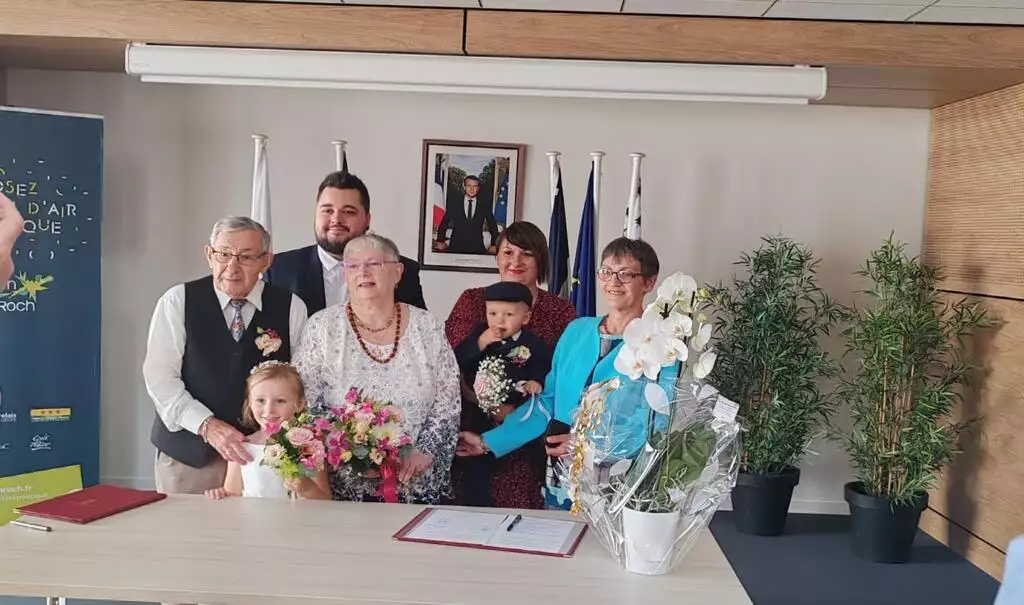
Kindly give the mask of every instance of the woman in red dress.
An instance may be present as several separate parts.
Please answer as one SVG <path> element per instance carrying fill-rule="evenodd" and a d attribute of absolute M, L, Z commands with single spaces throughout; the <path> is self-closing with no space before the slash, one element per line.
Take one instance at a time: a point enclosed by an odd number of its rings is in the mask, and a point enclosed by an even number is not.
<path fill-rule="evenodd" d="M 549 268 L 547 241 L 542 231 L 532 223 L 521 221 L 510 224 L 497 239 L 497 265 L 501 281 L 512 281 L 522 283 L 530 289 L 534 300 L 530 321 L 525 327 L 546 342 L 553 348 L 567 325 L 576 318 L 575 308 L 567 301 L 540 289 L 539 284 L 546 281 Z M 538 439 L 517 451 L 498 459 L 491 483 L 492 506 L 506 508 L 543 508 L 544 460 L 542 439 Z M 483 288 L 473 288 L 463 292 L 450 313 L 445 325 L 446 337 L 453 347 L 464 340 L 478 323 L 486 319 Z M 457 456 L 452 469 L 452 484 L 456 505 L 466 502 L 462 477 L 462 461 Z M 471 390 L 463 382 L 463 425 L 467 426 L 468 418 L 466 412 L 476 407 L 477 403 Z"/>

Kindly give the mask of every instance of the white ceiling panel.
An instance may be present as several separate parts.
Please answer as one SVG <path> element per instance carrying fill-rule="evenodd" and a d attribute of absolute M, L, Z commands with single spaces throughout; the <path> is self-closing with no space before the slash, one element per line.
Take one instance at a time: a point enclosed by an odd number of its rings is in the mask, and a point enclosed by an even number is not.
<path fill-rule="evenodd" d="M 493 9 L 546 10 L 559 11 L 606 12 L 619 12 L 622 4 L 622 0 L 481 0 L 482 8 Z"/>
<path fill-rule="evenodd" d="M 939 0 L 934 5 L 938 7 L 946 6 L 969 7 L 998 8 L 1009 8 L 1024 9 L 1024 0 Z"/>
<path fill-rule="evenodd" d="M 739 17 L 760 17 L 771 5 L 773 0 L 626 0 L 622 11 L 629 13 L 673 15 L 728 16 Z"/>
<path fill-rule="evenodd" d="M 922 8 L 931 4 L 934 0 L 780 0 L 781 2 L 796 1 L 800 1 L 813 3 L 832 4 L 874 5 L 901 6 L 913 6 L 918 8 Z"/>
<path fill-rule="evenodd" d="M 481 8 L 478 0 L 334 0 L 335 4 L 341 2 L 347 5 L 406 6 L 433 7 L 477 8 Z"/>
<path fill-rule="evenodd" d="M 881 21 L 903 21 L 920 10 L 918 6 L 866 4 L 853 4 L 829 2 L 808 2 L 783 0 L 775 3 L 765 16 L 771 18 L 812 19 L 819 20 L 858 20 Z"/>
<path fill-rule="evenodd" d="M 1024 24 L 1024 9 L 1000 8 L 979 8 L 944 6 L 933 6 L 923 11 L 912 20 L 916 22 L 928 22 L 974 24 L 1006 24 L 1017 25 Z"/>
<path fill-rule="evenodd" d="M 626 0 L 623 10 L 628 13 L 676 15 L 721 16 L 744 17 L 760 17 L 771 5 L 773 0 Z"/>

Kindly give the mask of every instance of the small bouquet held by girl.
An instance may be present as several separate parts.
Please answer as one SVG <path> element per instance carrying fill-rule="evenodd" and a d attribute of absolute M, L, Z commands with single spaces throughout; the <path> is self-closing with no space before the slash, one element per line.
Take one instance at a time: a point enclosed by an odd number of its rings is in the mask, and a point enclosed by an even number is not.
<path fill-rule="evenodd" d="M 244 465 L 229 461 L 223 487 L 207 490 L 208 497 L 218 499 L 237 496 L 281 498 L 331 499 L 325 463 L 324 433 L 330 424 L 325 420 L 313 418 L 307 411 L 302 381 L 294 366 L 285 362 L 271 360 L 255 366 L 247 379 L 243 416 L 243 426 L 257 430 L 245 438 L 243 445 L 252 460 Z"/>
<path fill-rule="evenodd" d="M 267 444 L 262 461 L 263 465 L 274 469 L 294 494 L 305 480 L 313 480 L 326 471 L 326 455 L 324 437 L 331 424 L 326 419 L 314 416 L 304 410 L 282 423 L 269 423 L 266 428 L 267 436 Z"/>
<path fill-rule="evenodd" d="M 367 478 L 379 478 L 380 482 L 375 495 L 390 503 L 398 503 L 398 474 L 402 459 L 411 449 L 412 442 L 409 436 L 402 433 L 401 424 L 403 419 L 401 410 L 389 402 L 372 399 L 353 387 L 347 392 L 341 405 L 330 409 L 331 417 L 325 439 L 327 464 L 334 470 L 346 469 L 356 476 Z"/>

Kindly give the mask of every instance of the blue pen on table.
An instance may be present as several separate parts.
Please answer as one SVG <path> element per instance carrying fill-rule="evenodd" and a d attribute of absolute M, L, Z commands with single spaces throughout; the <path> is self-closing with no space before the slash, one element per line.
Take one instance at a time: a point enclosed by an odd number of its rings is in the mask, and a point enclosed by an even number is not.
<path fill-rule="evenodd" d="M 514 528 L 516 524 L 522 520 L 522 516 L 521 514 L 517 514 L 516 516 L 507 527 L 505 531 L 510 531 Z"/>

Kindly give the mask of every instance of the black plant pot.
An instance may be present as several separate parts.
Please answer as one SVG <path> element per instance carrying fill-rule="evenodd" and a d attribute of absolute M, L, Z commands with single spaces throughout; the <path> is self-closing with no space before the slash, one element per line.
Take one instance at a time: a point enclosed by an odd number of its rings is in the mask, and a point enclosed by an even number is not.
<path fill-rule="evenodd" d="M 800 473 L 799 469 L 792 468 L 778 473 L 758 474 L 742 472 L 738 474 L 736 485 L 730 494 L 736 528 L 742 533 L 765 536 L 775 536 L 783 534 L 793 491 L 799 481 Z"/>
<path fill-rule="evenodd" d="M 861 482 L 850 482 L 844 486 L 844 496 L 850 508 L 853 550 L 861 558 L 872 561 L 886 563 L 902 563 L 908 561 L 922 511 L 927 506 L 928 494 L 923 492 L 915 503 L 908 505 L 893 506 L 887 498 L 869 495 L 864 490 Z"/>

